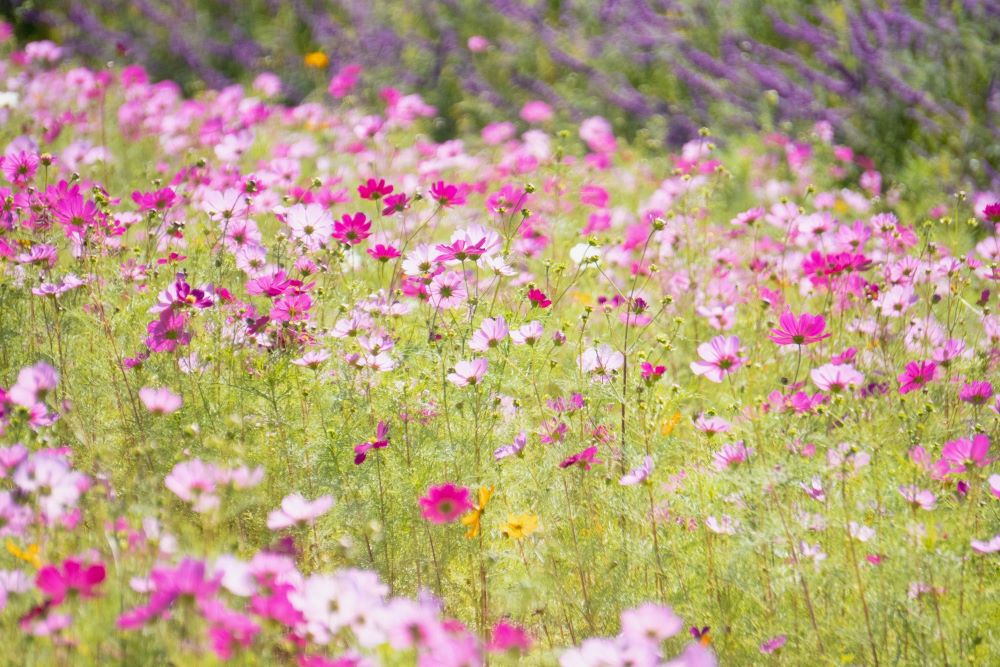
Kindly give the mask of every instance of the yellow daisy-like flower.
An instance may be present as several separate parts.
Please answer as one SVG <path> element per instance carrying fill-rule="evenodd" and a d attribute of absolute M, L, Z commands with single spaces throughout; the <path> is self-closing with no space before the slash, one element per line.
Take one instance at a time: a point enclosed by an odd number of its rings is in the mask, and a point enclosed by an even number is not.
<path fill-rule="evenodd" d="M 494 492 L 494 487 L 490 487 L 482 486 L 479 490 L 478 504 L 475 505 L 472 511 L 462 517 L 461 523 L 469 528 L 466 533 L 466 538 L 473 539 L 479 535 L 481 528 L 481 521 L 482 515 L 488 503 Z"/>
<path fill-rule="evenodd" d="M 537 530 L 538 526 L 538 519 L 537 515 L 528 513 L 521 515 L 509 515 L 507 523 L 501 527 L 501 532 L 507 537 L 519 540 L 528 536 Z"/>
<path fill-rule="evenodd" d="M 43 566 L 39 555 L 40 550 L 38 544 L 30 544 L 27 548 L 23 550 L 12 540 L 8 539 L 6 545 L 7 550 L 16 558 L 32 565 L 38 570 Z"/>
<path fill-rule="evenodd" d="M 323 69 L 329 65 L 329 59 L 327 55 L 320 51 L 314 51 L 305 55 L 303 61 L 306 67 L 317 69 Z"/>

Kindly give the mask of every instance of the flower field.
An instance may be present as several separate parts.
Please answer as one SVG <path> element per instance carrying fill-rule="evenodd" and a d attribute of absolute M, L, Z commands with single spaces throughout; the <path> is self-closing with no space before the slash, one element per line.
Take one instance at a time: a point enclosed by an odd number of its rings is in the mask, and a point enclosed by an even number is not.
<path fill-rule="evenodd" d="M 1000 319 L 994 314 L 1000 270 L 1000 194 L 907 182 L 847 145 L 825 119 L 790 132 L 700 133 L 677 151 L 646 154 L 598 115 L 570 123 L 540 99 L 455 140 L 432 139 L 438 111 L 416 90 L 381 86 L 362 104 L 363 68 L 335 68 L 327 90 L 291 107 L 275 73 L 186 98 L 172 81 L 154 82 L 139 64 L 89 70 L 51 41 L 5 48 L 0 67 L 0 622 L 6 665 L 297 665 L 301 667 L 526 665 L 611 666 L 994 664 L 1000 655 L 996 598 L 1000 591 L 1000 435 L 995 374 L 1000 361 Z"/>

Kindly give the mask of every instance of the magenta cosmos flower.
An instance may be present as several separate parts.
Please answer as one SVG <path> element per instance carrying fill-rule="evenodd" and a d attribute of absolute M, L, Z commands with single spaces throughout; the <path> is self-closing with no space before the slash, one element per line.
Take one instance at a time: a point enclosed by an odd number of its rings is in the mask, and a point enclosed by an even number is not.
<path fill-rule="evenodd" d="M 591 470 L 591 464 L 600 464 L 604 462 L 596 458 L 597 450 L 597 446 L 592 446 L 584 450 L 567 458 L 560 463 L 559 467 L 565 469 L 577 464 L 583 467 L 587 471 Z"/>
<path fill-rule="evenodd" d="M 178 410 L 182 404 L 182 398 L 167 388 L 155 388 L 145 387 L 139 390 L 139 396 L 144 405 L 151 413 L 162 415 L 170 414 Z"/>
<path fill-rule="evenodd" d="M 486 647 L 488 651 L 498 653 L 503 653 L 515 651 L 519 652 L 526 653 L 530 650 L 532 643 L 531 638 L 525 630 L 501 620 L 494 626 L 491 639 Z"/>
<path fill-rule="evenodd" d="M 915 361 L 907 364 L 903 373 L 898 376 L 898 380 L 900 384 L 899 393 L 904 394 L 923 388 L 928 383 L 937 378 L 937 365 L 932 361 Z"/>
<path fill-rule="evenodd" d="M 714 465 L 717 470 L 722 471 L 732 466 L 746 462 L 753 450 L 746 447 L 743 441 L 739 441 L 725 446 L 714 455 Z"/>
<path fill-rule="evenodd" d="M 778 328 L 772 329 L 769 339 L 779 345 L 795 345 L 799 346 L 811 344 L 827 338 L 832 334 L 825 332 L 825 319 L 821 316 L 804 313 L 797 318 L 792 312 L 786 311 L 780 316 Z"/>
<path fill-rule="evenodd" d="M 990 461 L 987 457 L 990 445 L 990 439 L 985 434 L 977 434 L 970 439 L 962 438 L 947 442 L 943 447 L 941 456 L 937 466 L 943 473 L 961 473 L 972 467 L 985 467 Z"/>
<path fill-rule="evenodd" d="M 422 510 L 422 516 L 430 522 L 438 524 L 453 522 L 467 511 L 473 508 L 468 487 L 460 487 L 450 483 L 429 487 L 426 495 L 419 499 Z"/>
<path fill-rule="evenodd" d="M 713 382 L 720 383 L 727 376 L 733 373 L 741 366 L 746 363 L 747 359 L 741 356 L 741 343 L 739 338 L 735 336 L 718 336 L 707 342 L 699 345 L 697 349 L 701 361 L 691 362 L 690 367 L 694 374 L 705 377 Z"/>
<path fill-rule="evenodd" d="M 50 565 L 43 567 L 39 572 L 36 579 L 36 586 L 51 599 L 52 603 L 57 605 L 63 602 L 69 593 L 75 593 L 82 597 L 87 598 L 96 596 L 95 588 L 105 579 L 106 572 L 103 564 L 84 565 L 80 560 L 69 558 L 63 562 L 61 567 Z"/>
<path fill-rule="evenodd" d="M 306 500 L 302 495 L 295 493 L 287 496 L 283 499 L 280 508 L 269 513 L 267 520 L 267 527 L 271 530 L 275 531 L 301 524 L 311 524 L 320 516 L 326 513 L 334 505 L 334 499 L 329 495 L 324 495 L 311 502 Z"/>

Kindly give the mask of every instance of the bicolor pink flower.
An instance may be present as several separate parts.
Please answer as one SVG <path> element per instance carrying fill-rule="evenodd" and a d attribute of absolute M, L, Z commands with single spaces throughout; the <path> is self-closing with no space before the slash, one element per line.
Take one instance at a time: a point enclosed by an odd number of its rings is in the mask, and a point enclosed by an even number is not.
<path fill-rule="evenodd" d="M 389 443 L 388 426 L 384 421 L 379 421 L 377 425 L 375 436 L 363 443 L 356 445 L 354 449 L 355 453 L 354 464 L 359 465 L 365 461 L 370 450 L 375 449 L 381 449 L 387 447 Z"/>
<path fill-rule="evenodd" d="M 145 406 L 151 413 L 163 415 L 170 414 L 178 410 L 181 406 L 183 402 L 181 396 L 177 395 L 167 388 L 155 388 L 145 387 L 139 390 L 139 397 Z"/>
<path fill-rule="evenodd" d="M 484 358 L 481 358 L 470 361 L 460 361 L 455 364 L 454 372 L 447 374 L 447 379 L 454 384 L 460 387 L 479 384 L 485 376 L 487 372 L 489 364 L 488 359 Z"/>
<path fill-rule="evenodd" d="M 311 502 L 306 500 L 301 494 L 294 493 L 283 498 L 280 508 L 270 512 L 267 518 L 267 526 L 270 530 L 275 531 L 301 524 L 312 525 L 316 519 L 330 510 L 334 503 L 333 497 L 329 495 L 324 495 Z"/>
<path fill-rule="evenodd" d="M 903 373 L 899 375 L 897 379 L 900 383 L 899 394 L 905 394 L 922 388 L 937 377 L 937 364 L 932 361 L 915 361 L 907 364 Z"/>
<path fill-rule="evenodd" d="M 711 437 L 719 433 L 728 432 L 732 428 L 731 423 L 720 417 L 716 416 L 707 416 L 702 414 L 695 420 L 694 424 L 696 429 L 706 434 L 706 436 Z"/>
<path fill-rule="evenodd" d="M 830 333 L 825 332 L 825 319 L 821 316 L 804 313 L 797 318 L 791 311 L 786 311 L 779 317 L 779 326 L 771 331 L 769 338 L 778 345 L 808 345 L 830 337 Z"/>
<path fill-rule="evenodd" d="M 438 524 L 453 522 L 473 507 L 468 488 L 461 487 L 449 483 L 442 485 L 430 487 L 425 495 L 419 499 L 422 510 L 422 516 L 430 522 Z"/>

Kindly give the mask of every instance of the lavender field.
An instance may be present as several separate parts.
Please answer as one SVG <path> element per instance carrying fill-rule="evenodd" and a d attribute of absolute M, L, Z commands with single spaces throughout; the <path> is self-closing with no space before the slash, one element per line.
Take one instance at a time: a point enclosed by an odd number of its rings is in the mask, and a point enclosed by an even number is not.
<path fill-rule="evenodd" d="M 486 3 L 318 3 L 97 2 L 20 5 L 0 27 L 0 665 L 161 665 L 695 667 L 718 665 L 990 665 L 1000 662 L 1000 423 L 1000 318 L 995 314 L 1000 266 L 998 7 L 988 2 L 797 7 L 798 3 Z"/>

